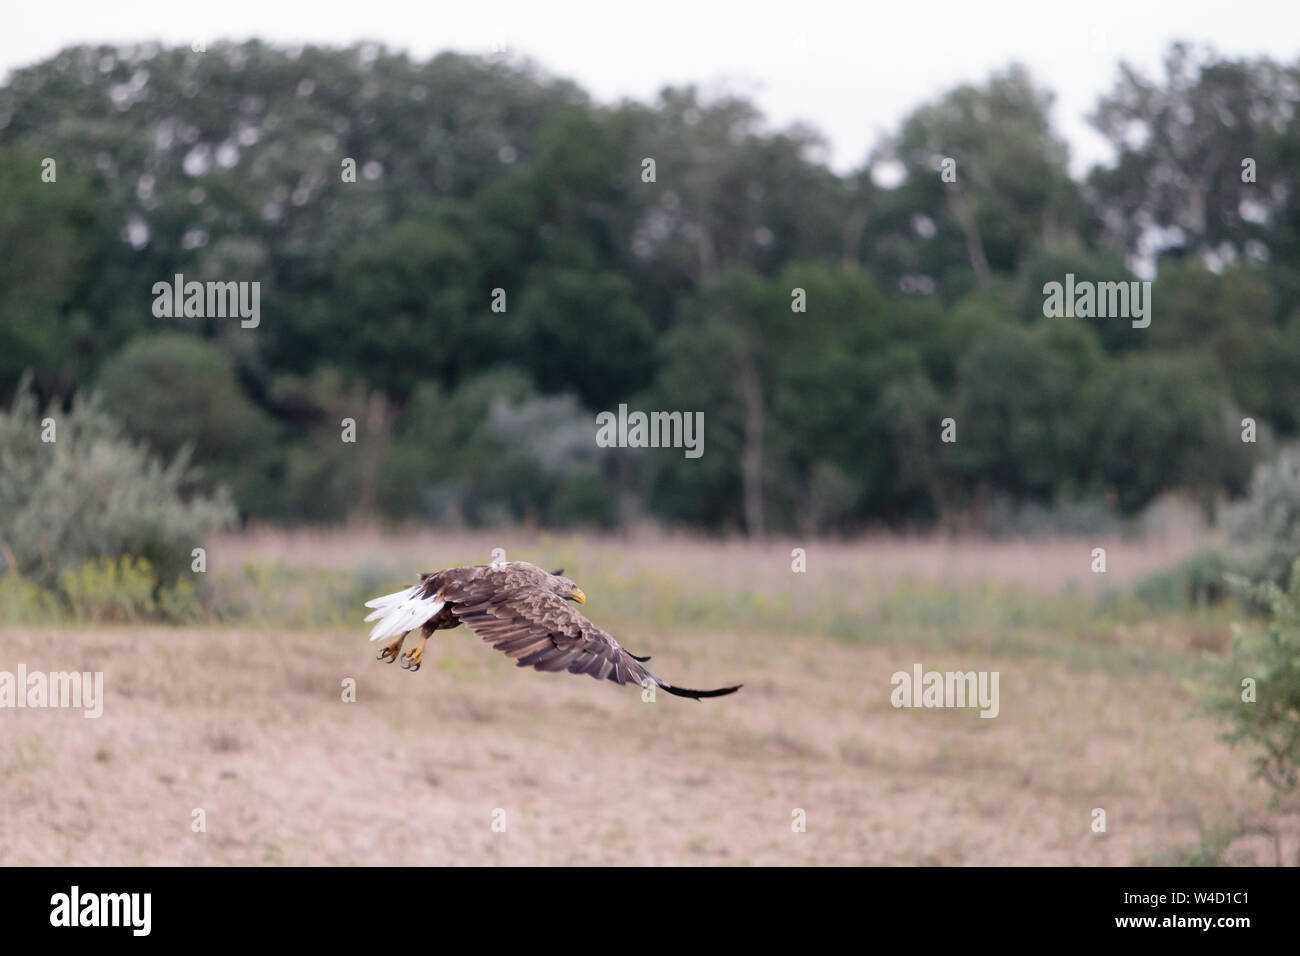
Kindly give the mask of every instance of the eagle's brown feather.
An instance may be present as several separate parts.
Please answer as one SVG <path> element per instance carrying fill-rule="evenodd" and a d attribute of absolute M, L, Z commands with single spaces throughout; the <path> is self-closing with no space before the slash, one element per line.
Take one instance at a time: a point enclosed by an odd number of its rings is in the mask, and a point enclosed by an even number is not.
<path fill-rule="evenodd" d="M 652 683 L 674 695 L 696 698 L 720 696 L 734 692 L 738 686 L 701 691 L 672 687 L 642 666 L 646 659 L 632 654 L 568 603 L 568 599 L 585 600 L 574 584 L 560 575 L 521 561 L 507 564 L 460 567 L 420 575 L 418 597 L 439 608 L 421 624 L 425 635 L 465 623 L 483 640 L 517 661 L 517 665 L 544 671 L 562 671 L 606 679 L 622 685 Z"/>
<path fill-rule="evenodd" d="M 567 670 L 572 673 L 609 679 L 621 685 L 630 682 L 640 684 L 646 679 L 658 681 L 610 635 L 594 624 L 556 594 L 535 588 L 521 587 L 499 593 L 479 604 L 458 606 L 453 613 L 485 641 L 518 661 L 518 666 L 530 666 L 543 671 Z"/>

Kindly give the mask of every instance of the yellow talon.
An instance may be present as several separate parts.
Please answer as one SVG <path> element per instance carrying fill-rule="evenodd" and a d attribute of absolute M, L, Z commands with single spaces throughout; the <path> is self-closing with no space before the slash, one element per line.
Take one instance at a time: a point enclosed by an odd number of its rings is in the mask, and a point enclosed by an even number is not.
<path fill-rule="evenodd" d="M 405 640 L 406 634 L 402 633 L 398 638 L 382 648 L 377 658 L 379 660 L 391 663 L 396 660 Z"/>
<path fill-rule="evenodd" d="M 402 655 L 402 667 L 413 672 L 419 670 L 421 665 L 424 652 L 427 641 L 427 636 L 422 635 L 415 646 Z"/>

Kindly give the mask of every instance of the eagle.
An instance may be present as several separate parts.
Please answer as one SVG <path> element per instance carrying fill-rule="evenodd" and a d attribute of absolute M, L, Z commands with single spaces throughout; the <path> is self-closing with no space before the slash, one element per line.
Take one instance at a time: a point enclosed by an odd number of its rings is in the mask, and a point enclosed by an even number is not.
<path fill-rule="evenodd" d="M 696 699 L 724 696 L 738 690 L 742 685 L 697 691 L 668 684 L 642 666 L 650 658 L 633 655 L 568 603 L 586 604 L 586 595 L 574 581 L 563 576 L 563 568 L 550 573 L 528 562 L 504 562 L 496 564 L 459 567 L 421 574 L 418 583 L 364 603 L 373 610 L 364 621 L 377 621 L 370 634 L 370 641 L 389 639 L 376 658 L 391 664 L 400 658 L 403 668 L 413 672 L 420 670 L 428 638 L 435 630 L 455 628 L 463 624 L 496 649 L 517 660 L 517 666 L 546 671 L 564 670 L 622 684 L 651 682 L 671 695 Z M 407 635 L 418 628 L 421 633 L 415 646 L 401 653 Z"/>

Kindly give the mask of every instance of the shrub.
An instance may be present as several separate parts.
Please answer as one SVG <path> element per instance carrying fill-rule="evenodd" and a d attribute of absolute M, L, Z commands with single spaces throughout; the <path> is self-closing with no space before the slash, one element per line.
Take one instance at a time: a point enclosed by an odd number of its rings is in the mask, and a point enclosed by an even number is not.
<path fill-rule="evenodd" d="M 1192 607 L 1203 608 L 1220 602 L 1226 595 L 1225 571 L 1227 567 L 1223 554 L 1214 550 L 1201 550 L 1170 568 L 1145 576 L 1135 587 L 1135 596 L 1151 609 L 1161 611 L 1182 611 Z"/>
<path fill-rule="evenodd" d="M 466 381 L 450 391 L 430 382 L 417 387 L 384 467 L 380 496 L 386 512 L 395 518 L 415 514 L 430 520 L 485 526 L 548 517 L 562 524 L 613 521 L 615 503 L 611 492 L 594 488 L 593 475 L 598 475 L 602 451 L 594 445 L 595 425 L 572 396 L 538 396 L 526 378 L 513 371 L 489 371 Z M 597 510 L 584 515 L 580 509 L 588 504 Z"/>
<path fill-rule="evenodd" d="M 98 558 L 62 571 L 55 586 L 44 588 L 13 570 L 0 574 L 0 625 L 28 625 L 65 624 L 70 621 L 125 622 L 159 619 L 174 622 L 193 621 L 206 615 L 193 583 L 182 577 L 169 586 L 161 583 L 147 560 L 123 556 L 118 559 Z"/>
<path fill-rule="evenodd" d="M 198 610 L 194 585 L 183 577 L 170 586 L 161 585 L 148 560 L 123 556 L 119 559 L 101 558 L 87 562 L 78 569 L 65 569 L 60 576 L 61 590 L 75 620 L 110 621 L 136 621 L 159 617 L 171 620 L 185 620 L 194 617 Z"/>
<path fill-rule="evenodd" d="M 1229 722 L 1230 728 L 1223 738 L 1232 745 L 1247 743 L 1255 752 L 1252 761 L 1256 776 L 1266 781 L 1279 795 L 1293 792 L 1300 781 L 1300 560 L 1292 566 L 1288 588 L 1284 590 L 1270 579 L 1254 584 L 1236 575 L 1228 576 L 1231 584 L 1269 612 L 1270 620 L 1262 630 L 1234 627 L 1233 683 L 1236 688 L 1248 677 L 1255 680 L 1255 700 L 1243 701 L 1244 692 L 1214 699 L 1212 707 Z"/>
<path fill-rule="evenodd" d="M 1214 491 L 1224 487 L 1241 488 L 1249 471 L 1249 458 L 1255 446 L 1241 444 L 1238 431 L 1225 426 L 1236 417 L 1228 413 L 1226 386 L 1209 359 L 1199 355 L 1132 354 L 1115 361 L 1091 396 L 1093 417 L 1097 424 L 1095 454 L 1098 469 L 1107 487 L 1113 491 L 1121 511 L 1132 515 L 1150 503 L 1162 490 L 1172 487 L 1195 489 L 1203 501 L 1212 500 Z"/>
<path fill-rule="evenodd" d="M 617 521 L 617 503 L 608 482 L 593 468 L 578 472 L 564 479 L 557 489 L 549 504 L 546 514 L 547 524 L 557 527 L 570 527 L 593 526 L 604 528 L 614 527 Z"/>
<path fill-rule="evenodd" d="M 104 409 L 125 426 L 132 436 L 145 441 L 162 456 L 172 457 L 189 445 L 208 487 L 227 484 L 243 509 L 257 506 L 275 456 L 275 427 L 271 420 L 243 395 L 230 360 L 216 345 L 189 334 L 171 332 L 135 338 L 106 362 L 97 382 Z"/>
<path fill-rule="evenodd" d="M 28 388 L 20 387 L 9 412 L 0 411 L 0 551 L 7 569 L 33 578 L 37 584 L 48 588 L 59 583 L 59 572 L 98 558 L 116 559 L 124 555 L 146 559 L 160 585 L 173 583 L 190 564 L 192 548 L 201 545 L 211 532 L 234 521 L 234 509 L 224 491 L 208 496 L 192 492 L 194 478 L 184 449 L 167 465 L 144 446 L 131 440 L 94 399 L 78 399 L 65 414 L 53 405 L 42 416 Z M 42 441 L 43 419 L 49 419 L 55 441 Z"/>
<path fill-rule="evenodd" d="M 1222 521 L 1227 537 L 1229 556 L 1234 566 L 1249 578 L 1263 578 L 1282 585 L 1294 561 L 1300 557 L 1300 447 L 1292 446 L 1282 450 L 1274 460 L 1257 465 L 1251 479 L 1247 496 L 1242 500 L 1224 507 Z"/>
<path fill-rule="evenodd" d="M 283 472 L 279 488 L 267 488 L 240 506 L 284 519 L 322 523 L 375 515 L 382 487 L 386 487 L 385 472 L 390 465 L 393 411 L 385 394 L 356 379 L 348 379 L 336 368 L 323 366 L 307 377 L 290 374 L 278 376 L 270 389 L 270 399 L 291 421 L 298 438 L 281 456 Z"/>
<path fill-rule="evenodd" d="M 36 625 L 56 623 L 63 618 L 63 606 L 57 594 L 44 589 L 15 571 L 10 570 L 0 574 L 0 625 Z"/>

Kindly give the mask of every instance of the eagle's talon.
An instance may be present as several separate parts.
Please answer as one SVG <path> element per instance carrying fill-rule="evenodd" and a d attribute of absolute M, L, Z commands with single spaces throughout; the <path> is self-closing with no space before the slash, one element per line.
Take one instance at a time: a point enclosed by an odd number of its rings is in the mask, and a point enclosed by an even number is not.
<path fill-rule="evenodd" d="M 425 636 L 421 636 L 415 647 L 411 648 L 402 655 L 402 667 L 413 673 L 418 671 L 422 665 L 422 661 L 427 639 Z"/>
<path fill-rule="evenodd" d="M 377 660 L 384 661 L 391 663 L 397 660 L 400 651 L 406 635 L 402 634 L 395 640 L 381 649 L 377 656 Z"/>

